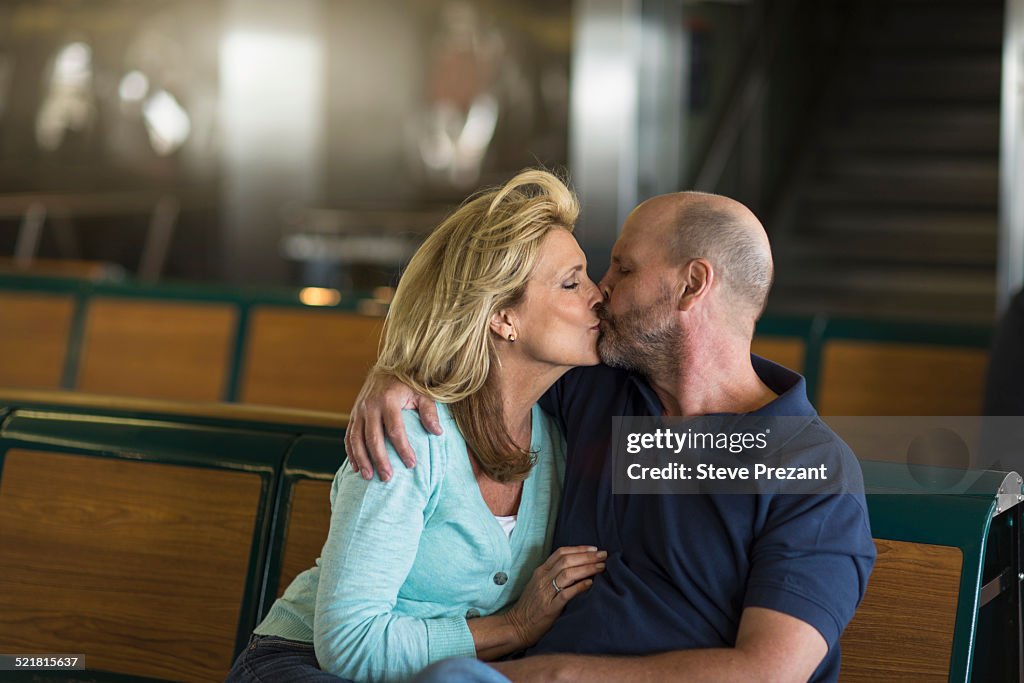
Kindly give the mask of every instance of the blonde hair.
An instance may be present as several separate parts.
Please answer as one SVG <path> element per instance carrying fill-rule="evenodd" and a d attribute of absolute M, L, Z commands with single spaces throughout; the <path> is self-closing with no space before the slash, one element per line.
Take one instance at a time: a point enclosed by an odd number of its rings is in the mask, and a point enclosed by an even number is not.
<path fill-rule="evenodd" d="M 472 197 L 436 228 L 415 253 L 401 278 L 387 316 L 376 369 L 392 375 L 416 391 L 442 403 L 451 404 L 452 413 L 465 440 L 485 472 L 498 482 L 525 480 L 536 455 L 518 446 L 508 432 L 500 399 L 490 373 L 497 354 L 489 324 L 493 315 L 520 302 L 537 259 L 542 239 L 552 228 L 572 231 L 580 209 L 576 197 L 557 176 L 542 170 L 525 170 L 498 189 L 489 190 Z"/>

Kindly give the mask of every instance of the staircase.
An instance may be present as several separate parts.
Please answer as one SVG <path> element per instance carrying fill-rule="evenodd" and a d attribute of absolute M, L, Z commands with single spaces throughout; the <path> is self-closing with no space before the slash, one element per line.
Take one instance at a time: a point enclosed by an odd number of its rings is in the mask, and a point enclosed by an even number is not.
<path fill-rule="evenodd" d="M 893 0 L 872 4 L 853 33 L 848 59 L 828 88 L 820 123 L 780 209 L 774 237 L 778 276 L 768 309 L 774 313 L 806 314 L 823 312 L 834 315 L 948 322 L 990 322 L 994 313 L 997 229 L 999 114 L 1003 3 L 989 0 Z"/>

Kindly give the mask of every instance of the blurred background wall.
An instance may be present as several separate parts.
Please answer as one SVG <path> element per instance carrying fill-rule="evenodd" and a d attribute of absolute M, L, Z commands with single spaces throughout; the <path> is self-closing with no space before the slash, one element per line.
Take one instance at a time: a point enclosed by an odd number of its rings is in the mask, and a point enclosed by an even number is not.
<path fill-rule="evenodd" d="M 692 188 L 725 193 L 749 204 L 768 227 L 777 252 L 778 280 L 770 311 L 987 322 L 1024 275 L 1024 214 L 1017 199 L 1020 40 L 1018 0 L 837 0 L 691 0 L 399 0 L 383 3 L 366 0 L 151 0 L 7 0 L 0 5 L 0 257 L 9 268 L 58 260 L 100 262 L 126 277 L 267 285 L 314 285 L 358 290 L 392 283 L 418 242 L 453 206 L 479 187 L 499 183 L 525 166 L 540 164 L 568 175 L 584 202 L 579 237 L 599 278 L 623 218 L 638 201 L 657 193 Z"/>

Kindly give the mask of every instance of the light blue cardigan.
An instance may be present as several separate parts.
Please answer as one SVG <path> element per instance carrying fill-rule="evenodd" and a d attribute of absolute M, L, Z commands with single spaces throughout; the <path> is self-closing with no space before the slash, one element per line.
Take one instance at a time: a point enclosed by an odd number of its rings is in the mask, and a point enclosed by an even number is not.
<path fill-rule="evenodd" d="M 417 457 L 417 467 L 407 470 L 389 444 L 393 475 L 389 482 L 363 480 L 345 462 L 334 478 L 331 495 L 332 511 L 330 531 L 316 566 L 298 575 L 254 632 L 313 643 L 322 670 L 361 682 L 405 680 L 432 662 L 452 656 L 475 656 L 475 647 L 466 619 L 500 612 L 519 598 L 533 570 L 548 557 L 564 471 L 564 441 L 553 420 L 536 405 L 532 411 L 531 450 L 538 453 L 537 463 L 525 481 L 515 528 L 509 539 L 483 500 L 468 457 L 466 445 L 447 407 L 438 405 L 444 435 L 435 437 L 423 429 L 415 412 L 403 411 L 406 432 Z"/>

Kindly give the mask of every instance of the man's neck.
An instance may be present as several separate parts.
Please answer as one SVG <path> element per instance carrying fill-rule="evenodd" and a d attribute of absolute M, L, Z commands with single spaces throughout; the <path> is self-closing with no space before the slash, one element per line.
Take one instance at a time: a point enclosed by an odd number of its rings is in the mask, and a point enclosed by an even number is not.
<path fill-rule="evenodd" d="M 678 370 L 674 376 L 650 377 L 649 381 L 662 403 L 667 416 L 695 416 L 719 413 L 747 413 L 759 409 L 777 398 L 777 394 L 761 381 L 751 363 L 749 341 L 743 340 L 704 339 L 696 342 L 693 338 L 681 340 Z"/>

